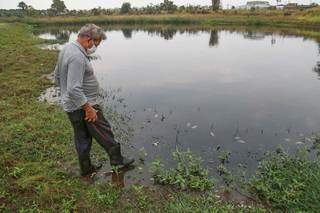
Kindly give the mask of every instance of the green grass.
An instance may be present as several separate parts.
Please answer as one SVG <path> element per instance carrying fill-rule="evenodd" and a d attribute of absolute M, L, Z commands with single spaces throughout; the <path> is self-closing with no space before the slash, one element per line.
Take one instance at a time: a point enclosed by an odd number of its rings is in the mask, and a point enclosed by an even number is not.
<path fill-rule="evenodd" d="M 281 152 L 271 154 L 262 162 L 255 176 L 244 185 L 258 198 L 254 203 L 239 204 L 230 202 L 223 202 L 215 192 L 206 187 L 203 192 L 192 191 L 189 187 L 184 191 L 178 190 L 164 186 L 158 186 L 154 188 L 148 188 L 141 186 L 133 186 L 128 189 L 120 190 L 108 183 L 96 183 L 90 184 L 79 177 L 77 159 L 72 137 L 72 128 L 65 113 L 58 107 L 38 102 L 37 98 L 43 90 L 52 84 L 43 75 L 51 73 L 55 64 L 58 52 L 38 49 L 37 45 L 47 42 L 32 35 L 32 28 L 24 24 L 11 23 L 13 24 L 0 24 L 0 83 L 0 184 L 0 212 L 68 212 L 72 211 L 85 212 L 201 212 L 266 212 L 261 203 L 272 210 L 317 212 L 320 208 L 319 204 L 320 186 L 320 168 L 319 161 L 306 158 L 310 155 L 291 155 Z M 185 155 L 180 152 L 177 156 L 178 162 L 177 170 L 182 174 L 186 174 L 186 169 L 195 168 L 199 171 L 198 163 L 189 165 L 195 160 L 188 163 L 182 159 Z M 92 154 L 94 158 L 105 158 L 105 154 L 95 147 Z M 189 182 L 188 187 L 200 183 L 198 180 Z M 229 155 L 225 154 L 220 157 L 223 162 L 227 160 Z"/>
<path fill-rule="evenodd" d="M 301 11 L 299 10 L 282 11 L 278 10 L 258 10 L 254 11 L 242 10 L 225 10 L 217 12 L 212 12 L 208 14 L 192 14 L 184 13 L 152 15 L 110 15 L 88 16 L 78 16 L 42 17 L 15 17 L 1 18 L 0 21 L 9 22 L 21 22 L 36 25 L 73 25 L 77 24 L 80 25 L 90 22 L 98 24 L 115 25 L 113 24 L 132 25 L 136 24 L 145 25 L 163 24 L 186 25 L 195 24 L 208 26 L 217 25 L 258 26 L 287 27 L 311 27 L 320 28 L 320 7 L 313 8 Z"/>
<path fill-rule="evenodd" d="M 178 188 L 183 190 L 190 189 L 195 190 L 199 190 L 203 191 L 212 189 L 214 185 L 213 179 L 209 178 L 208 170 L 203 168 L 201 164 L 202 163 L 202 159 L 192 154 L 191 150 L 182 151 L 177 148 L 173 153 L 173 157 L 177 165 L 173 168 L 166 170 L 160 160 L 154 161 L 152 164 L 152 172 L 156 183 L 167 185 L 171 185 Z"/>
<path fill-rule="evenodd" d="M 279 148 L 277 152 L 268 154 L 266 158 L 259 167 L 256 175 L 250 180 L 249 184 L 251 191 L 257 195 L 262 200 L 275 209 L 279 209 L 286 212 L 320 212 L 320 160 L 318 159 L 312 160 L 306 150 L 301 151 L 295 155 L 290 155 Z"/>
<path fill-rule="evenodd" d="M 37 98 L 45 88 L 49 87 L 51 84 L 43 75 L 51 73 L 55 64 L 58 52 L 42 50 L 35 46 L 46 42 L 46 41 L 33 36 L 31 27 L 23 24 L 0 24 L 0 44 L 2 48 L 0 54 L 0 145 L 0 212 L 68 212 L 72 211 L 87 212 L 106 212 L 110 211 L 121 212 L 128 211 L 139 212 L 144 211 L 163 212 L 163 208 L 173 212 L 179 212 L 185 206 L 198 212 L 203 210 L 232 208 L 239 209 L 244 207 L 229 203 L 225 204 L 214 198 L 201 196 L 203 195 L 190 196 L 188 192 L 176 192 L 172 189 L 155 189 L 136 186 L 121 191 L 108 183 L 98 183 L 90 184 L 79 177 L 77 159 L 72 137 L 72 128 L 65 113 L 58 107 L 38 102 Z M 104 158 L 105 154 L 94 149 L 92 155 L 98 158 Z"/>

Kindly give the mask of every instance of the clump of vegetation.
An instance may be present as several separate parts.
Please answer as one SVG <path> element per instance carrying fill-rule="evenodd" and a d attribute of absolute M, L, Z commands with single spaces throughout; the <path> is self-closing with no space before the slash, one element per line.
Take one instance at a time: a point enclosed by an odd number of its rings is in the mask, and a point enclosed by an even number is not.
<path fill-rule="evenodd" d="M 263 160 L 259 166 L 255 176 L 249 181 L 250 190 L 255 194 L 263 201 L 274 208 L 290 212 L 295 211 L 320 212 L 320 163 L 319 159 L 310 160 L 310 156 L 306 150 L 299 151 L 296 155 L 290 155 L 279 148 L 276 152 L 268 153 L 265 160 Z"/>
<path fill-rule="evenodd" d="M 91 202 L 101 206 L 110 206 L 115 205 L 119 198 L 119 193 L 116 188 L 116 187 L 109 183 L 102 183 L 104 184 L 99 184 L 96 186 L 91 188 L 88 192 L 88 197 L 91 201 Z"/>
<path fill-rule="evenodd" d="M 248 213 L 252 212 L 257 213 L 264 212 L 268 212 L 261 207 L 253 205 L 236 203 L 226 203 L 221 200 L 220 196 L 212 192 L 205 192 L 199 196 L 195 196 L 191 194 L 182 193 L 178 193 L 174 195 L 173 200 L 165 206 L 164 212 L 244 212 Z"/>
<path fill-rule="evenodd" d="M 176 168 L 172 168 L 168 170 L 166 170 L 160 160 L 154 161 L 151 168 L 155 182 L 161 184 L 165 184 L 172 185 L 184 190 L 189 189 L 201 190 L 202 191 L 212 189 L 214 185 L 214 181 L 209 178 L 208 171 L 201 166 L 202 161 L 200 157 L 196 157 L 189 149 L 186 151 L 182 151 L 177 148 L 173 153 L 173 157 L 176 162 Z"/>
<path fill-rule="evenodd" d="M 226 164 L 228 164 L 230 159 L 231 153 L 230 151 L 223 151 L 221 155 L 219 157 L 220 163 L 217 167 L 217 171 L 219 175 L 222 179 L 223 185 L 223 190 L 225 193 L 229 193 L 235 190 L 235 178 L 231 172 L 226 166 Z"/>
<path fill-rule="evenodd" d="M 147 209 L 147 208 L 149 204 L 149 200 L 147 196 L 144 191 L 144 186 L 142 185 L 133 185 L 132 188 L 137 201 L 136 203 L 136 207 L 137 205 L 138 209 L 143 210 Z"/>

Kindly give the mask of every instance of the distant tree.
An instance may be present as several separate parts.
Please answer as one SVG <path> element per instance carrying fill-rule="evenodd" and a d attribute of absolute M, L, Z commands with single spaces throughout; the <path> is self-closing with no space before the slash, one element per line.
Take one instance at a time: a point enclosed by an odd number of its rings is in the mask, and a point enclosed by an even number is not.
<path fill-rule="evenodd" d="M 177 8 L 177 7 L 174 3 L 173 1 L 168 0 L 164 0 L 164 2 L 160 4 L 160 9 L 163 11 L 170 12 L 168 13 L 174 12 Z"/>
<path fill-rule="evenodd" d="M 36 9 L 35 10 L 33 6 L 29 5 L 27 7 L 27 14 L 28 16 L 32 16 L 39 15 L 39 13 Z"/>
<path fill-rule="evenodd" d="M 17 7 L 23 10 L 27 10 L 28 6 L 25 2 L 21 1 L 22 2 L 19 2 Z"/>
<path fill-rule="evenodd" d="M 221 2 L 219 1 L 221 0 L 212 0 L 212 10 L 216 11 L 219 10 Z"/>
<path fill-rule="evenodd" d="M 51 8 L 50 8 L 54 15 L 59 15 L 67 11 L 67 9 L 64 3 L 64 1 L 60 0 L 53 0 L 52 5 L 51 3 Z"/>
<path fill-rule="evenodd" d="M 92 16 L 93 15 L 100 15 L 104 12 L 102 8 L 100 7 L 96 8 L 91 9 Z"/>
<path fill-rule="evenodd" d="M 129 13 L 131 10 L 131 4 L 128 2 L 124 2 L 121 7 L 121 8 L 120 12 L 124 14 Z"/>

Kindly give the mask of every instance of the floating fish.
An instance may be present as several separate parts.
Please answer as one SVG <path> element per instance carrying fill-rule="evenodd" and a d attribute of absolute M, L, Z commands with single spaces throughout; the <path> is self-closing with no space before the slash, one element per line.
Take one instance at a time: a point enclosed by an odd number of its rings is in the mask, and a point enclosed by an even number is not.
<path fill-rule="evenodd" d="M 195 125 L 190 128 L 195 129 L 199 126 Z"/>
<path fill-rule="evenodd" d="M 238 140 L 242 138 L 238 136 L 237 136 L 233 138 L 236 140 Z"/>
<path fill-rule="evenodd" d="M 215 136 L 214 132 L 210 132 L 210 134 L 212 137 L 216 137 Z"/>
<path fill-rule="evenodd" d="M 300 145 L 304 143 L 300 141 L 299 141 L 295 143 L 298 145 Z"/>
<path fill-rule="evenodd" d="M 239 140 L 236 142 L 244 144 L 245 143 L 247 143 L 243 140 Z"/>
<path fill-rule="evenodd" d="M 311 141 L 313 140 L 307 137 L 304 139 L 309 142 L 313 142 Z"/>
<path fill-rule="evenodd" d="M 160 116 L 157 114 L 155 114 L 154 117 L 157 118 Z"/>
<path fill-rule="evenodd" d="M 153 146 L 158 146 L 159 144 L 159 142 L 155 142 L 154 141 Z"/>

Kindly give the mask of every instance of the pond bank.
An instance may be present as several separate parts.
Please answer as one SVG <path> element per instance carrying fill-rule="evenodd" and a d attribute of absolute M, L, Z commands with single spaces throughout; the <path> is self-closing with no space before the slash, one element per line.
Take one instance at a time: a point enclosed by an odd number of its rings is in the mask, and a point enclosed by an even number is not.
<path fill-rule="evenodd" d="M 282 27 L 291 27 L 320 28 L 320 7 L 313 8 L 301 11 L 297 10 L 282 11 L 280 10 L 258 10 L 254 11 L 240 10 L 225 10 L 217 12 L 213 12 L 208 14 L 190 14 L 186 13 L 176 14 L 138 15 L 110 15 L 88 16 L 83 16 L 79 17 L 75 16 L 47 17 L 15 17 L 1 18 L 0 21 L 9 22 L 20 22 L 35 25 L 40 25 L 44 26 L 49 25 L 81 25 L 90 22 L 98 24 L 116 25 L 114 24 L 131 25 L 137 24 L 144 25 L 164 24 L 169 25 L 171 24 L 176 25 L 187 25 L 194 24 L 208 26 L 230 25 L 243 26 L 259 26 Z"/>
<path fill-rule="evenodd" d="M 72 141 L 72 129 L 64 112 L 59 107 L 38 102 L 37 99 L 43 90 L 51 86 L 50 81 L 42 76 L 52 72 L 58 52 L 42 50 L 35 46 L 46 42 L 31 35 L 31 27 L 21 24 L 2 24 L 0 27 L 1 45 L 3 49 L 0 54 L 0 99 L 0 112 L 0 137 L 2 145 L 0 151 L 0 181 L 5 184 L 0 185 L 0 210 L 6 212 L 23 211 L 49 211 L 53 209 L 57 211 L 68 211 L 91 212 L 114 211 L 122 212 L 126 211 L 183 212 L 181 211 L 200 212 L 206 211 L 217 212 L 241 211 L 246 212 L 266 212 L 259 202 L 246 204 L 227 202 L 223 202 L 217 193 L 213 191 L 198 193 L 187 190 L 183 191 L 165 187 L 159 187 L 154 189 L 141 186 L 133 186 L 129 189 L 120 191 L 107 183 L 101 183 L 89 184 L 78 177 L 78 173 L 71 170 L 77 170 L 77 162 L 75 150 Z M 291 157 L 279 152 L 281 154 L 266 161 L 254 180 L 248 187 L 258 193 L 263 202 L 276 209 L 285 210 L 319 210 L 319 176 L 320 170 L 317 162 L 306 159 Z M 100 159 L 102 155 L 100 148 L 94 145 L 93 154 L 94 159 Z M 221 165 L 220 170 L 226 175 L 226 180 L 229 181 L 228 172 Z M 286 198 L 278 202 L 279 197 Z M 266 172 L 273 175 L 264 176 Z M 310 186 L 306 190 L 304 186 Z"/>

